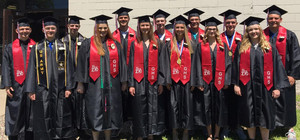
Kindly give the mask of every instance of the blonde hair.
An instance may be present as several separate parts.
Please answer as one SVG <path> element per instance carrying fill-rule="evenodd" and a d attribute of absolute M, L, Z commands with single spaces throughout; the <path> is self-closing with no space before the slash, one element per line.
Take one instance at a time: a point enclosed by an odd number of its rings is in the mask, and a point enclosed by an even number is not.
<path fill-rule="evenodd" d="M 188 32 L 185 24 L 184 27 L 184 39 L 186 44 L 187 42 L 190 54 L 193 54 L 193 49 L 191 43 L 191 42 L 188 36 Z M 177 46 L 177 42 L 175 28 L 173 32 L 174 32 L 173 38 L 172 36 L 173 44 L 172 43 L 173 47 L 171 51 L 171 52 L 174 51 L 178 54 L 179 52 L 178 47 L 174 47 Z"/>
<path fill-rule="evenodd" d="M 249 33 L 249 25 L 246 29 L 246 31 L 244 35 L 242 40 L 240 49 L 239 50 L 240 55 L 242 52 L 246 52 L 250 47 L 252 45 L 251 42 L 250 37 L 248 31 Z M 259 39 L 259 43 L 258 43 L 261 47 L 262 51 L 265 52 L 265 49 L 263 48 L 270 48 L 270 44 L 269 43 L 266 39 L 265 34 L 264 36 L 263 31 L 260 26 L 259 24 L 259 32 L 260 30 Z"/>
<path fill-rule="evenodd" d="M 215 37 L 218 44 L 223 45 L 223 43 L 220 37 L 220 34 L 218 29 L 216 26 L 216 33 Z M 205 27 L 205 33 L 203 38 L 203 42 L 205 45 L 208 41 L 208 34 L 207 30 L 208 32 L 208 27 Z"/>
<path fill-rule="evenodd" d="M 148 38 L 154 42 L 154 44 L 156 44 L 158 46 L 157 42 L 154 36 L 153 29 L 153 27 L 151 23 L 149 21 L 150 27 L 150 31 L 148 33 Z M 138 27 L 139 31 L 138 29 L 137 40 L 139 44 L 143 39 L 142 36 L 142 33 L 140 29 L 139 28 L 141 27 Z M 139 25 L 137 26 L 140 26 L 140 22 Z"/>

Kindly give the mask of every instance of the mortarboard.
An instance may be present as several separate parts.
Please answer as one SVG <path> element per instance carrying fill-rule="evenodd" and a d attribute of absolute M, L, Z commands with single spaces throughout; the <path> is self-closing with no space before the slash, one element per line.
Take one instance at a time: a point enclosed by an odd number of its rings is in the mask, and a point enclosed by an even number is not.
<path fill-rule="evenodd" d="M 183 14 L 189 17 L 188 18 L 197 16 L 198 18 L 201 14 L 205 13 L 204 12 L 198 9 L 194 8 L 189 11 Z"/>
<path fill-rule="evenodd" d="M 147 15 L 143 15 L 145 16 L 141 16 L 133 18 L 134 19 L 138 19 L 138 23 L 149 22 L 150 22 L 150 18 L 149 17 L 151 16 Z"/>
<path fill-rule="evenodd" d="M 108 16 L 101 14 L 103 15 L 99 15 L 91 18 L 90 19 L 95 21 L 96 24 L 104 23 L 107 24 L 107 20 L 109 20 L 113 18 Z"/>
<path fill-rule="evenodd" d="M 31 22 L 29 18 L 25 17 L 23 17 L 18 19 L 17 18 L 17 23 L 18 27 L 25 27 L 29 26 L 30 28 L 30 22 Z"/>
<path fill-rule="evenodd" d="M 251 17 L 249 17 L 242 22 L 240 24 L 248 26 L 257 24 L 260 25 L 258 24 L 264 20 L 263 18 L 255 17 L 249 16 Z"/>
<path fill-rule="evenodd" d="M 211 17 L 207 19 L 201 22 L 200 22 L 203 26 L 207 27 L 208 26 L 218 26 L 218 25 L 223 23 L 214 17 Z"/>
<path fill-rule="evenodd" d="M 170 14 L 160 9 L 156 11 L 152 16 L 154 18 L 167 18 Z"/>
<path fill-rule="evenodd" d="M 69 19 L 68 24 L 80 24 L 80 20 L 86 20 L 82 18 L 74 15 L 72 15 L 68 16 Z"/>
<path fill-rule="evenodd" d="M 51 16 L 48 16 L 42 19 L 43 25 L 44 26 L 55 25 L 56 26 L 59 21 L 60 20 L 58 20 L 55 18 Z"/>
<path fill-rule="evenodd" d="M 132 11 L 132 9 L 124 7 L 122 7 L 120 8 L 111 14 L 118 14 L 118 16 L 129 15 L 128 13 L 131 11 Z"/>
<path fill-rule="evenodd" d="M 265 13 L 270 14 L 275 14 L 280 15 L 280 16 L 285 14 L 286 12 L 287 14 L 287 11 L 282 9 L 275 5 L 273 5 L 264 10 Z"/>
<path fill-rule="evenodd" d="M 225 17 L 224 18 L 226 19 L 224 20 L 231 19 L 236 19 L 236 16 L 240 15 L 241 13 L 237 11 L 229 9 L 229 10 L 226 11 L 218 15 Z"/>
<path fill-rule="evenodd" d="M 183 24 L 187 25 L 190 24 L 190 21 L 181 15 L 178 16 L 174 18 L 169 21 L 170 22 L 174 25 L 177 24 Z"/>

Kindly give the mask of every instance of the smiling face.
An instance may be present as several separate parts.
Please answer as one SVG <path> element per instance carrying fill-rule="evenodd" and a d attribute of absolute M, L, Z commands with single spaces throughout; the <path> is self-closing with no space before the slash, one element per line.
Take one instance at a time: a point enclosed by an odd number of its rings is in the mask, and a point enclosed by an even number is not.
<path fill-rule="evenodd" d="M 161 17 L 160 18 L 156 18 L 155 20 L 157 27 L 158 31 L 160 29 L 164 29 L 165 28 L 166 20 L 165 18 Z"/>
<path fill-rule="evenodd" d="M 174 30 L 176 35 L 176 37 L 183 37 L 185 32 L 185 25 L 183 24 L 176 24 L 174 28 L 176 29 Z"/>
<path fill-rule="evenodd" d="M 269 27 L 274 28 L 279 28 L 280 24 L 282 20 L 283 19 L 279 16 L 281 15 L 273 14 L 269 14 L 268 17 L 267 22 L 268 20 Z"/>
<path fill-rule="evenodd" d="M 198 29 L 199 27 L 200 21 L 200 17 L 192 16 L 194 17 L 190 17 L 189 20 L 191 23 L 190 22 L 190 27 L 194 29 Z"/>
<path fill-rule="evenodd" d="M 68 24 L 68 27 L 70 31 L 71 36 L 72 35 L 77 35 L 78 33 L 79 28 L 80 30 L 80 24 Z"/>
<path fill-rule="evenodd" d="M 30 38 L 29 37 L 29 36 L 32 31 L 32 29 L 28 26 L 22 26 L 24 27 L 19 27 L 19 29 L 16 29 L 16 33 L 19 33 L 20 37 L 19 39 L 25 41 Z"/>
<path fill-rule="evenodd" d="M 98 29 L 100 37 L 102 38 L 106 37 L 106 36 L 108 32 L 108 25 L 104 23 L 100 23 L 102 24 L 98 24 Z"/>
<path fill-rule="evenodd" d="M 247 27 L 247 31 L 251 40 L 255 39 L 259 39 L 259 38 L 261 34 L 260 26 L 257 24 L 253 25 L 251 25 Z"/>
<path fill-rule="evenodd" d="M 142 22 L 141 24 L 140 22 L 139 28 L 140 26 L 140 30 L 142 34 L 148 34 L 150 31 L 150 23 L 148 22 Z"/>
<path fill-rule="evenodd" d="M 215 26 L 210 26 L 206 27 L 206 33 L 207 37 L 216 37 L 217 29 L 217 27 Z"/>
<path fill-rule="evenodd" d="M 55 39 L 55 35 L 57 31 L 57 27 L 54 25 L 49 25 L 44 27 L 44 32 L 46 36 L 46 39 L 51 40 Z"/>
<path fill-rule="evenodd" d="M 120 26 L 123 27 L 128 26 L 129 21 L 130 19 L 128 15 L 120 15 L 122 16 L 118 16 L 118 21 Z"/>
<path fill-rule="evenodd" d="M 224 21 L 226 22 L 225 23 L 226 31 L 230 32 L 234 32 L 237 25 L 237 20 L 235 19 L 228 19 Z"/>

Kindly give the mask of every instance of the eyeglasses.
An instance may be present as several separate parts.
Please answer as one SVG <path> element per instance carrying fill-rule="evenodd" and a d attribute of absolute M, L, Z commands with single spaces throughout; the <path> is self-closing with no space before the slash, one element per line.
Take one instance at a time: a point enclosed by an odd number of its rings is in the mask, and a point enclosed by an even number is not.
<path fill-rule="evenodd" d="M 206 30 L 211 31 L 216 31 L 216 28 L 209 28 Z"/>

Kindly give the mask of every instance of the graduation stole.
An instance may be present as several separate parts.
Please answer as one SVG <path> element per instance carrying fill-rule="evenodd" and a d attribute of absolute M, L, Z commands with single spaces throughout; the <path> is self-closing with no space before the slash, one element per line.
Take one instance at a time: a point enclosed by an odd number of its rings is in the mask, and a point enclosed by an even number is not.
<path fill-rule="evenodd" d="M 281 57 L 282 62 L 285 68 L 286 54 L 286 50 L 287 36 L 287 32 L 286 28 L 285 28 L 282 26 L 279 27 L 277 38 L 276 41 L 276 47 Z M 264 32 L 265 35 L 267 40 L 269 41 L 270 38 L 269 33 L 270 35 L 269 31 L 270 33 L 269 27 L 265 29 Z"/>
<path fill-rule="evenodd" d="M 12 46 L 13 63 L 13 67 L 14 71 L 15 81 L 16 81 L 20 84 L 22 84 L 24 81 L 26 77 L 26 73 L 28 66 L 28 64 L 30 56 L 31 48 L 35 43 L 31 38 L 27 46 L 26 66 L 26 70 L 25 71 L 23 56 L 22 48 L 20 44 L 20 40 L 19 39 L 15 39 L 17 40 L 13 41 Z"/>
<path fill-rule="evenodd" d="M 215 79 L 214 84 L 218 90 L 219 91 L 223 88 L 225 79 L 225 48 L 219 44 L 217 42 L 217 55 L 215 73 Z M 210 47 L 208 41 L 207 43 L 202 45 L 201 48 L 201 52 L 202 68 L 203 80 L 208 84 L 210 83 L 213 77 L 212 72 L 212 65 Z"/>
<path fill-rule="evenodd" d="M 228 47 L 229 52 L 229 56 L 232 56 L 232 60 L 234 59 L 234 55 L 233 55 L 235 52 L 237 46 L 237 42 L 240 42 L 242 37 L 241 34 L 235 31 L 231 40 L 231 42 L 229 42 L 229 39 L 228 41 L 226 34 L 225 36 L 225 32 L 223 32 L 220 36 L 221 40 L 226 43 L 226 44 Z"/>
<path fill-rule="evenodd" d="M 170 59 L 171 67 L 171 77 L 177 84 L 179 81 L 179 80 L 185 85 L 186 83 L 190 81 L 191 63 L 191 56 L 190 51 L 187 45 L 182 44 L 180 49 L 178 50 L 181 51 L 182 49 L 181 58 L 179 52 L 177 53 L 173 48 L 173 40 L 171 40 L 171 50 L 172 50 Z"/>
<path fill-rule="evenodd" d="M 76 37 L 76 39 L 75 46 L 76 44 L 75 49 L 75 66 L 77 66 L 77 62 L 78 52 L 78 46 L 81 46 L 81 42 L 79 42 L 79 37 Z M 72 49 L 71 42 L 71 37 L 69 33 L 67 40 L 68 38 L 69 45 L 68 43 L 69 47 L 69 51 L 71 52 L 71 47 Z M 62 42 L 64 42 L 64 39 L 66 38 L 62 38 Z"/>
<path fill-rule="evenodd" d="M 44 47 L 42 43 L 40 46 L 37 42 L 35 50 L 36 58 L 36 64 L 37 70 L 36 68 L 37 73 L 37 77 L 38 85 L 46 85 L 48 89 L 49 88 L 48 73 L 48 65 L 47 46 L 48 48 L 47 43 L 45 39 L 44 43 Z M 65 79 L 64 83 L 66 84 L 64 86 L 68 85 L 67 84 L 66 62 L 67 56 L 66 51 L 66 47 L 65 43 L 63 43 L 63 47 L 58 47 L 58 43 L 56 39 L 55 42 L 55 53 L 57 68 L 58 71 L 64 71 L 64 77 L 61 79 Z"/>
<path fill-rule="evenodd" d="M 128 32 L 129 30 L 128 35 L 127 47 L 127 51 L 126 62 L 128 66 L 129 63 L 130 52 L 130 48 L 132 41 L 134 41 L 136 36 L 135 33 L 135 32 L 132 28 L 128 27 Z M 120 35 L 120 30 L 118 29 L 113 33 L 113 37 L 120 42 L 121 42 Z"/>
<path fill-rule="evenodd" d="M 264 84 L 268 91 L 273 87 L 273 64 L 272 49 L 270 45 L 270 48 L 266 49 L 266 51 L 264 54 Z M 240 75 L 240 81 L 245 85 L 249 82 L 250 78 L 250 53 L 251 47 L 249 47 L 247 51 L 240 54 L 240 69 L 239 67 Z"/>
<path fill-rule="evenodd" d="M 198 42 L 202 42 L 204 34 L 205 34 L 205 31 L 200 28 L 198 30 Z M 190 40 L 194 40 L 193 39 L 190 29 L 188 32 L 188 36 Z"/>
<path fill-rule="evenodd" d="M 152 86 L 157 80 L 158 70 L 158 46 L 153 42 L 155 41 L 151 40 L 149 46 L 148 71 L 148 80 Z M 139 83 L 144 77 L 144 55 L 143 44 L 142 40 L 139 44 L 137 40 L 135 40 L 134 55 L 134 64 L 133 68 L 134 72 L 134 79 L 136 79 Z"/>
<path fill-rule="evenodd" d="M 167 42 L 165 41 L 170 41 L 172 37 L 172 33 L 169 31 L 165 29 L 165 36 L 164 41 Z M 159 35 L 158 37 L 157 29 L 154 33 L 155 38 L 159 40 L 160 40 Z"/>

